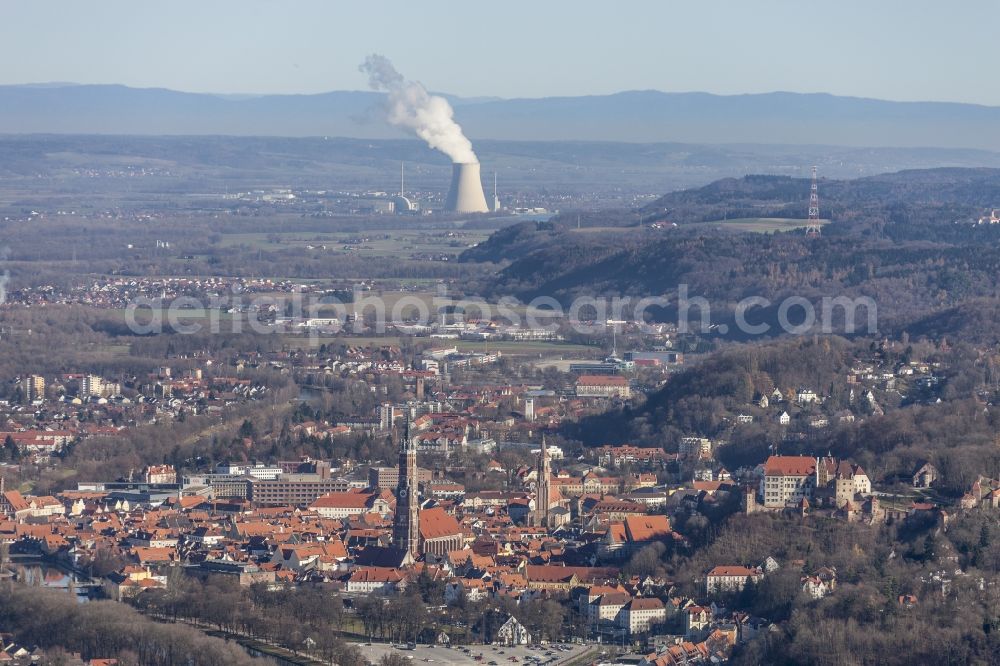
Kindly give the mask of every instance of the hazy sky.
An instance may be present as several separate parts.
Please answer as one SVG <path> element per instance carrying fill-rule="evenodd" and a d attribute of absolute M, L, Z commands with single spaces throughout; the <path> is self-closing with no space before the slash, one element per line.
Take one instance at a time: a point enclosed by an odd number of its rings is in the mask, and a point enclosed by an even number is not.
<path fill-rule="evenodd" d="M 1000 3 L 996 0 L 843 0 L 816 2 L 809 0 L 645 0 L 533 0 L 461 1 L 213 0 L 153 2 L 134 0 L 3 0 L 0 27 L 0 83 L 50 82 L 111 83 L 204 92 L 306 93 L 366 87 L 357 66 L 371 51 L 387 55 L 403 73 L 432 89 L 467 96 L 528 97 L 609 93 L 622 90 L 704 91 L 727 94 L 775 91 L 822 92 L 900 100 L 945 100 L 1000 105 L 997 74 Z"/>

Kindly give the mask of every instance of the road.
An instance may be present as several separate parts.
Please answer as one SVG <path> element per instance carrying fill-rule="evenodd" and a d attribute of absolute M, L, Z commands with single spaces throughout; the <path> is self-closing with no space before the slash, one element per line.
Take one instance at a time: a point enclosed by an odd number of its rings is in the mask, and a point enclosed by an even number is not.
<path fill-rule="evenodd" d="M 412 659 L 414 666 L 432 663 L 487 666 L 491 662 L 495 662 L 499 666 L 511 666 L 515 664 L 533 664 L 539 662 L 525 661 L 529 657 L 536 657 L 553 666 L 571 661 L 586 651 L 589 646 L 566 644 L 570 649 L 566 651 L 561 651 L 550 646 L 540 649 L 532 649 L 526 646 L 510 647 L 474 645 L 470 646 L 455 646 L 451 648 L 421 645 L 412 650 L 399 648 L 383 643 L 368 644 L 356 644 L 368 660 L 376 665 L 384 654 L 393 653 Z M 482 660 L 477 661 L 474 656 L 482 654 Z M 515 657 L 517 661 L 512 661 L 510 657 Z M 468 648 L 467 652 L 461 649 Z M 552 652 L 551 656 L 545 653 Z"/>

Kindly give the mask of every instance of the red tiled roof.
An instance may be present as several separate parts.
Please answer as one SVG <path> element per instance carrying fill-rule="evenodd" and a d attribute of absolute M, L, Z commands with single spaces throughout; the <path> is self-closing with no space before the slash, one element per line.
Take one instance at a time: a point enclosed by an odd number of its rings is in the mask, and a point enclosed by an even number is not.
<path fill-rule="evenodd" d="M 592 386 L 628 386 L 628 379 L 622 376 L 608 375 L 582 375 L 577 381 L 577 385 Z"/>
<path fill-rule="evenodd" d="M 353 582 L 381 582 L 385 583 L 392 582 L 398 582 L 402 580 L 403 576 L 397 569 L 384 567 L 364 567 L 356 569 L 351 575 L 349 579 Z"/>
<path fill-rule="evenodd" d="M 765 474 L 776 476 L 807 476 L 815 473 L 816 459 L 808 456 L 770 456 L 765 463 Z"/>
<path fill-rule="evenodd" d="M 14 490 L 4 492 L 4 497 L 11 507 L 12 511 L 20 511 L 30 508 L 27 502 L 18 491 Z"/>
<path fill-rule="evenodd" d="M 461 528 L 455 518 L 445 512 L 443 508 L 437 507 L 420 511 L 419 516 L 419 528 L 421 536 L 425 539 L 431 539 L 456 535 L 461 534 Z"/>
<path fill-rule="evenodd" d="M 658 515 L 639 516 L 630 515 L 625 517 L 625 527 L 631 541 L 636 542 L 649 541 L 658 538 L 664 538 L 670 535 L 671 531 L 669 520 L 666 516 Z"/>
<path fill-rule="evenodd" d="M 741 566 L 716 566 L 706 575 L 710 577 L 721 576 L 737 576 L 748 577 L 757 575 L 761 572 L 757 570 Z"/>
<path fill-rule="evenodd" d="M 366 508 L 369 501 L 374 494 L 354 492 L 333 492 L 322 496 L 316 499 L 310 506 L 310 508 L 335 508 L 358 509 Z"/>
<path fill-rule="evenodd" d="M 628 608 L 632 611 L 647 610 L 652 610 L 664 608 L 664 604 L 660 599 L 653 597 L 649 598 L 633 598 Z"/>

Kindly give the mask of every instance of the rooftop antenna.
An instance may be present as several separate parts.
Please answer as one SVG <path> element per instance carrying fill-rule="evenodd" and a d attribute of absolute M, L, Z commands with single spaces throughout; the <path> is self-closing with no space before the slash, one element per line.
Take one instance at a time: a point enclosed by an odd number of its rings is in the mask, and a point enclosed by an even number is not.
<path fill-rule="evenodd" d="M 400 197 L 404 197 L 405 195 L 404 168 L 405 162 L 401 160 L 400 181 Z"/>
<path fill-rule="evenodd" d="M 808 212 L 808 218 L 806 230 L 806 235 L 812 237 L 820 235 L 819 211 L 818 184 L 817 177 L 817 166 L 812 166 L 812 174 Z"/>

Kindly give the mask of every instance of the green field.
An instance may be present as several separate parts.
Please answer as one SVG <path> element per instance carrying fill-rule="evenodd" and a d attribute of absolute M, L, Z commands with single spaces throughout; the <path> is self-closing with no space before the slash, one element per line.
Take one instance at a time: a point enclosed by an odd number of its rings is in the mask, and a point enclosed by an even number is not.
<path fill-rule="evenodd" d="M 183 308 L 172 309 L 168 306 L 159 308 L 137 307 L 133 313 L 124 308 L 120 309 L 101 310 L 102 314 L 106 315 L 110 318 L 118 319 L 122 321 L 129 321 L 133 319 L 140 324 L 148 324 L 154 311 L 159 320 L 166 323 L 172 315 L 176 320 L 183 323 L 196 321 L 207 320 L 214 318 L 220 321 L 234 319 L 234 314 L 230 312 L 224 312 L 203 307 Z"/>
<path fill-rule="evenodd" d="M 391 229 L 369 232 L 338 232 L 320 233 L 296 231 L 292 232 L 246 233 L 224 234 L 220 243 L 223 247 L 240 247 L 272 251 L 295 249 L 338 254 L 355 254 L 374 257 L 407 257 L 411 255 L 428 253 L 457 255 L 470 246 L 486 239 L 490 233 L 482 231 Z"/>
<path fill-rule="evenodd" d="M 735 219 L 720 220 L 705 222 L 689 223 L 681 226 L 685 227 L 704 228 L 711 227 L 756 233 L 769 233 L 791 231 L 805 228 L 809 221 L 802 219 L 770 218 L 733 218 Z M 818 220 L 821 227 L 829 223 L 829 220 Z"/>
<path fill-rule="evenodd" d="M 623 228 L 631 228 L 629 227 L 616 227 L 610 226 L 606 227 L 594 226 L 589 227 L 573 228 L 568 229 L 572 233 L 588 234 L 601 233 L 621 233 Z"/>
<path fill-rule="evenodd" d="M 127 344 L 117 344 L 109 343 L 105 344 L 95 343 L 86 345 L 87 353 L 91 355 L 96 355 L 105 354 L 114 357 L 128 356 L 130 353 L 130 346 Z"/>

